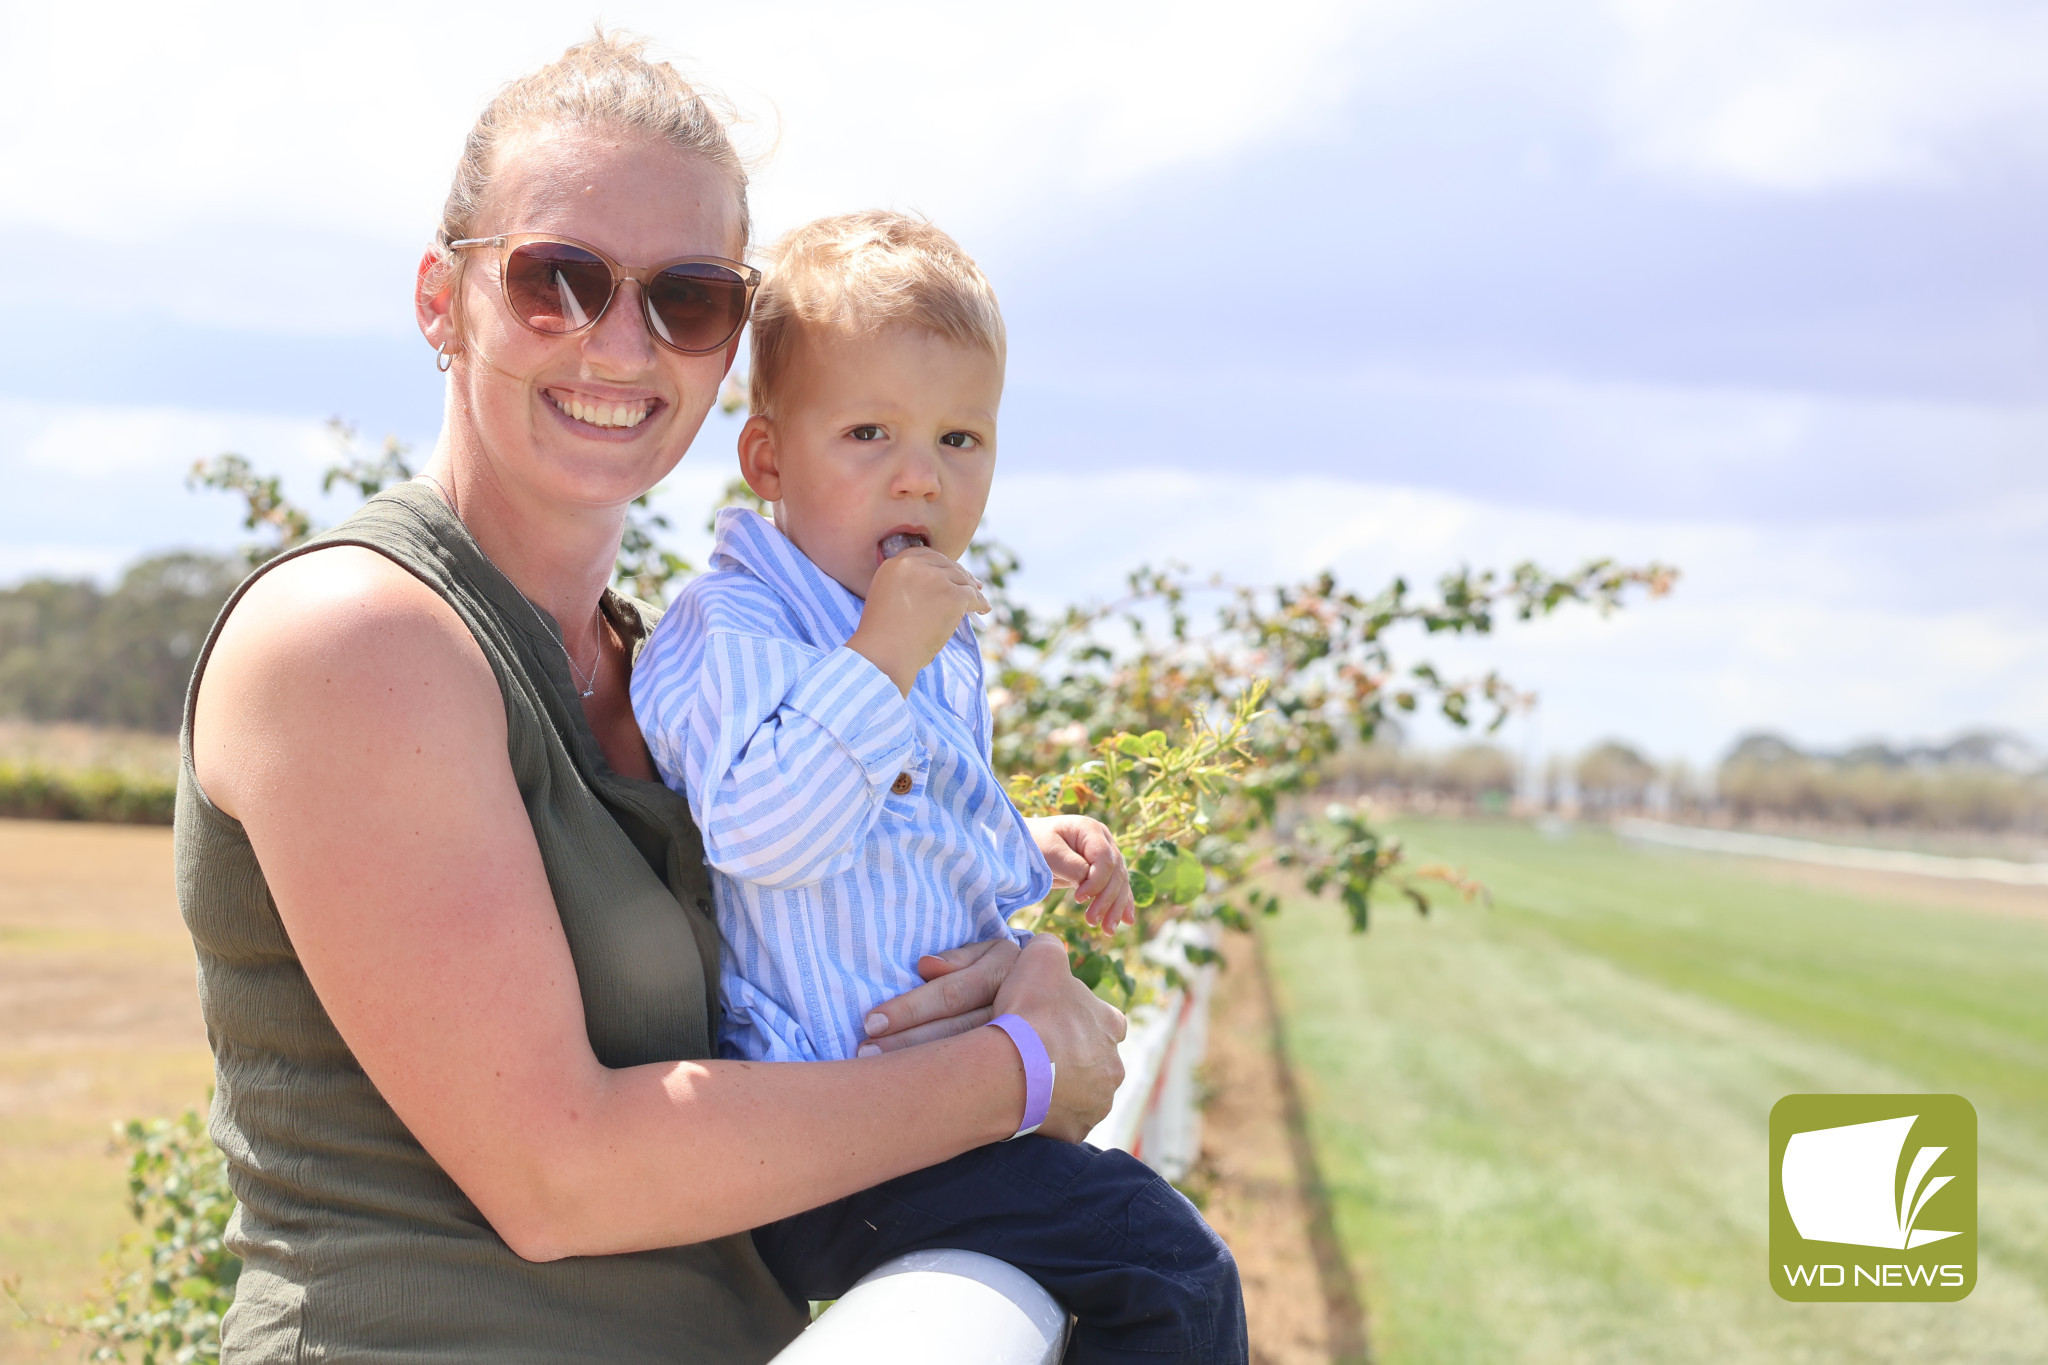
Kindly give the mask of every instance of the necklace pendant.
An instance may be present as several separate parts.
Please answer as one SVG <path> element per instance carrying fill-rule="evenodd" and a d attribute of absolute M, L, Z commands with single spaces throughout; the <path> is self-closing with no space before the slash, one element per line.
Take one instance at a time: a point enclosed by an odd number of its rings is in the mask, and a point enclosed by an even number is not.
<path fill-rule="evenodd" d="M 591 686 L 579 692 L 581 697 L 587 699 L 593 696 L 595 691 L 594 682 Z"/>

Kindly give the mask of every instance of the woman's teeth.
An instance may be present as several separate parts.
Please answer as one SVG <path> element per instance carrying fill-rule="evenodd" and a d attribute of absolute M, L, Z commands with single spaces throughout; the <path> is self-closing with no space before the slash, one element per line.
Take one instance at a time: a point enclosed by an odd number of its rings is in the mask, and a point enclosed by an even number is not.
<path fill-rule="evenodd" d="M 554 400 L 557 407 L 578 420 L 600 427 L 625 428 L 636 426 L 648 416 L 652 408 L 652 401 L 644 400 L 631 404 L 608 404 L 588 402 L 574 398 Z"/>

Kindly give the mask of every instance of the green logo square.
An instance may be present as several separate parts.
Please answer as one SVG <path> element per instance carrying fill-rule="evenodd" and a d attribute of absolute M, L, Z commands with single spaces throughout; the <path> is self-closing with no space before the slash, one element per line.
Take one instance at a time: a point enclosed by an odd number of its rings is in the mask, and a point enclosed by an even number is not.
<path fill-rule="evenodd" d="M 1977 1115 L 1971 1103 L 1957 1095 L 1789 1095 L 1771 1111 L 1770 1281 L 1778 1296 L 1791 1301 L 1907 1302 L 1961 1300 L 1973 1290 L 1977 1274 Z"/>

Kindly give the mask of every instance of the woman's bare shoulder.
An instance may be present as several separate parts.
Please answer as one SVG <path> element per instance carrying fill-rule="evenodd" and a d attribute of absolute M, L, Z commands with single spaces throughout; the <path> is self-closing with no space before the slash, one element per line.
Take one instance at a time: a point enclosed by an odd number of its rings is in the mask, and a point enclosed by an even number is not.
<path fill-rule="evenodd" d="M 398 743 L 415 730 L 447 727 L 468 730 L 485 721 L 477 740 L 502 752 L 504 717 L 496 681 L 478 644 L 452 608 L 426 584 L 392 560 L 364 547 L 334 546 L 295 558 L 269 571 L 252 584 L 226 620 L 205 666 L 194 711 L 193 754 L 199 780 L 213 801 L 231 815 L 254 762 L 350 737 L 383 735 Z"/>

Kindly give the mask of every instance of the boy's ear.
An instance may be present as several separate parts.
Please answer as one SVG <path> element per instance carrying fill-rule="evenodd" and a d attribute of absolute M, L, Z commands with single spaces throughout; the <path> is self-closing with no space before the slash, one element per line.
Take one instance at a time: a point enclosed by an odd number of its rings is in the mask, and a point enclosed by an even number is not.
<path fill-rule="evenodd" d="M 765 502 L 776 503 L 781 500 L 781 477 L 773 424 L 771 419 L 760 415 L 752 415 L 747 419 L 738 438 L 738 456 L 742 476 L 753 492 Z"/>

